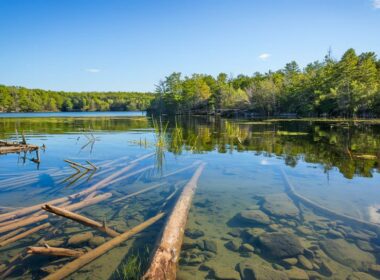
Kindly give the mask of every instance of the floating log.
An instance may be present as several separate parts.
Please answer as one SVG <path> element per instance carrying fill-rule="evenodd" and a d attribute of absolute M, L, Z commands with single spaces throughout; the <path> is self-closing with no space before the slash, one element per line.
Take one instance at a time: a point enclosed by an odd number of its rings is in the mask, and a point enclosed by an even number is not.
<path fill-rule="evenodd" d="M 305 205 L 323 214 L 334 217 L 340 219 L 349 223 L 360 227 L 364 227 L 368 229 L 373 230 L 377 233 L 380 233 L 380 225 L 369 222 L 356 218 L 343 214 L 338 213 L 325 207 L 320 205 L 301 195 L 296 192 L 295 188 L 288 177 L 283 168 L 280 168 L 286 185 L 286 191 L 293 200 L 302 202 Z"/>
<path fill-rule="evenodd" d="M 0 243 L 0 247 L 3 247 L 14 242 L 15 242 L 41 230 L 50 227 L 50 223 L 45 223 L 43 224 L 26 231 L 19 234 L 1 242 Z"/>
<path fill-rule="evenodd" d="M 44 280 L 58 280 L 63 279 L 75 272 L 81 268 L 88 264 L 117 246 L 121 243 L 127 240 L 134 235 L 140 232 L 156 222 L 164 216 L 164 213 L 159 213 L 159 214 L 149 219 L 137 226 L 127 231 L 105 243 L 85 254 L 81 256 L 75 260 L 65 265 L 61 268 L 44 278 Z"/>
<path fill-rule="evenodd" d="M 61 208 L 46 204 L 41 208 L 49 212 L 57 215 L 77 222 L 84 225 L 98 230 L 112 237 L 115 237 L 121 234 L 108 227 L 104 224 L 102 224 L 86 217 Z"/>
<path fill-rule="evenodd" d="M 165 226 L 161 241 L 154 255 L 150 267 L 142 279 L 149 280 L 172 280 L 176 279 L 177 261 L 178 263 L 185 227 L 186 227 L 187 217 L 191 206 L 191 202 L 197 185 L 197 182 L 204 169 L 205 164 L 201 163 L 190 180 L 184 188 Z"/>
<path fill-rule="evenodd" d="M 161 186 L 165 184 L 164 181 L 163 183 L 159 183 L 147 188 L 141 190 L 127 195 L 112 201 L 115 202 L 113 203 L 119 202 L 126 199 L 136 196 L 149 191 L 160 187 Z"/>
<path fill-rule="evenodd" d="M 63 248 L 60 248 L 47 246 L 45 247 L 30 247 L 26 250 L 28 254 L 40 255 L 44 255 L 60 257 L 70 257 L 77 258 L 84 254 L 84 252 L 79 250 L 75 250 Z"/>

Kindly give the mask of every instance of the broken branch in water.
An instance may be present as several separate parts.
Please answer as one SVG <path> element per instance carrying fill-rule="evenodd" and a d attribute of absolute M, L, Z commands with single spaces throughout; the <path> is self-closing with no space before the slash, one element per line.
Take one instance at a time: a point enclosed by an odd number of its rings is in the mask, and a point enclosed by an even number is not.
<path fill-rule="evenodd" d="M 44 280 L 58 280 L 63 279 L 70 275 L 89 263 L 106 253 L 117 246 L 121 243 L 127 240 L 134 235 L 140 232 L 156 222 L 164 216 L 164 213 L 160 213 L 155 216 L 149 219 L 144 222 L 112 239 L 87 253 L 81 256 L 75 260 L 67 264 L 61 268 L 44 278 Z"/>
<path fill-rule="evenodd" d="M 72 212 L 61 208 L 46 204 L 41 208 L 49 212 L 65 218 L 67 218 L 77 222 L 83 225 L 91 227 L 100 231 L 112 237 L 115 237 L 119 235 L 119 233 L 109 228 L 103 224 L 100 223 L 81 215 Z"/>
<path fill-rule="evenodd" d="M 79 250 L 75 250 L 63 248 L 59 248 L 55 247 L 46 246 L 44 247 L 30 247 L 26 250 L 28 254 L 40 255 L 44 255 L 62 257 L 70 257 L 77 258 L 84 254 L 84 252 Z"/>
<path fill-rule="evenodd" d="M 165 226 L 161 241 L 154 255 L 150 267 L 142 279 L 151 280 L 172 280 L 176 279 L 176 270 L 183 238 L 183 236 L 187 220 L 188 213 L 190 209 L 193 195 L 194 195 L 198 180 L 204 169 L 205 165 L 203 162 L 197 169 L 192 177 L 183 190 Z"/>

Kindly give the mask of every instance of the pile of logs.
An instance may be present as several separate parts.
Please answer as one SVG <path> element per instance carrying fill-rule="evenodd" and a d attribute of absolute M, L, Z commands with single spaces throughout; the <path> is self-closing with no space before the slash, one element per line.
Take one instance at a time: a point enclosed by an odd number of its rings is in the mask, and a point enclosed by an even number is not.
<path fill-rule="evenodd" d="M 42 230 L 48 230 L 55 226 L 47 221 L 51 214 L 73 221 L 113 238 L 94 249 L 87 251 L 79 249 L 72 249 L 56 247 L 50 247 L 49 245 L 28 247 L 25 252 L 13 258 L 6 267 L 0 267 L 0 279 L 4 278 L 11 274 L 25 259 L 33 255 L 45 255 L 57 257 L 75 258 L 43 279 L 64 279 L 78 270 L 143 230 L 152 225 L 167 215 L 165 208 L 169 200 L 177 196 L 178 188 L 168 195 L 164 201 L 162 206 L 155 215 L 136 226 L 124 232 L 111 228 L 104 222 L 97 221 L 75 212 L 86 207 L 108 199 L 113 195 L 109 192 L 103 193 L 99 191 L 114 183 L 154 168 L 154 165 L 145 167 L 129 172 L 141 161 L 153 155 L 149 154 L 132 161 L 124 167 L 101 180 L 95 184 L 75 194 L 50 201 L 16 210 L 0 215 L 0 240 L 0 247 L 4 247 Z M 192 168 L 198 167 L 191 179 L 184 187 L 168 219 L 163 231 L 162 239 L 153 257 L 151 265 L 144 279 L 175 279 L 177 264 L 188 214 L 198 179 L 203 171 L 205 164 L 197 162 L 189 166 L 167 174 L 164 178 Z M 161 182 L 146 188 L 116 199 L 112 203 L 119 203 L 132 197 L 137 196 L 165 185 L 165 183 Z M 34 224 L 38 225 L 31 228 L 25 228 Z"/>

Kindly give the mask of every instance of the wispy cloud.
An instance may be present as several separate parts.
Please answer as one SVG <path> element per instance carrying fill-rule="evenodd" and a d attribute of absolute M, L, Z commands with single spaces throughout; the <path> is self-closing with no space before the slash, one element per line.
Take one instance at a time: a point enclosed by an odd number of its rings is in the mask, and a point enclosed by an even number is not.
<path fill-rule="evenodd" d="M 373 2 L 372 3 L 374 8 L 376 9 L 380 9 L 380 0 L 373 0 Z"/>
<path fill-rule="evenodd" d="M 272 54 L 267 53 L 263 53 L 257 57 L 259 58 L 259 59 L 264 61 L 268 60 L 271 55 Z"/>
<path fill-rule="evenodd" d="M 91 73 L 99 73 L 100 71 L 100 69 L 96 68 L 86 68 L 85 71 Z"/>

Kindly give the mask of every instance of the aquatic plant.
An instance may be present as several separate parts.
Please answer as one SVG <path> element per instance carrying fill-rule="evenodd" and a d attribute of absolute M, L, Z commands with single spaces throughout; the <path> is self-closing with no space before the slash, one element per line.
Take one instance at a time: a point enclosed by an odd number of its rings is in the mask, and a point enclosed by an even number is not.
<path fill-rule="evenodd" d="M 140 280 L 143 275 L 144 274 L 146 265 L 149 263 L 149 257 L 150 251 L 148 247 L 146 246 L 144 250 L 143 249 L 141 254 L 141 252 L 133 253 L 129 256 L 127 261 L 126 262 L 121 264 L 118 270 L 116 271 L 115 275 L 115 279 L 122 280 Z"/>

